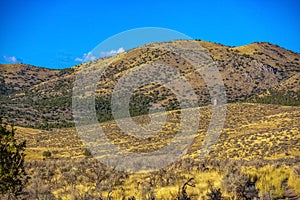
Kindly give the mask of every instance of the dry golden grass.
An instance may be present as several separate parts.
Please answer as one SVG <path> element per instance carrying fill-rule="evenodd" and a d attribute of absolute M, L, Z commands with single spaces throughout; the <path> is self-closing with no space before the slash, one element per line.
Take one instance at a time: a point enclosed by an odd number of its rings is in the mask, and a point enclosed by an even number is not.
<path fill-rule="evenodd" d="M 226 159 L 234 161 L 258 161 L 262 160 L 275 162 L 280 159 L 297 159 L 300 154 L 300 107 L 295 107 L 242 103 L 237 104 L 228 104 L 227 111 L 226 124 L 219 140 L 212 151 L 208 156 L 207 160 L 222 160 Z M 223 177 L 223 173 L 212 168 L 206 171 L 202 171 L 197 168 L 198 165 L 188 164 L 193 166 L 189 169 L 172 167 L 161 173 L 163 178 L 161 183 L 156 183 L 156 187 L 150 187 L 151 174 L 147 173 L 132 174 L 123 180 L 122 184 L 113 187 L 111 195 L 115 200 L 124 197 L 134 196 L 138 199 L 143 199 L 146 194 L 152 189 L 158 199 L 174 199 L 183 183 L 190 178 L 194 178 L 194 183 L 196 187 L 188 187 L 186 192 L 194 199 L 201 199 L 208 191 L 208 181 L 212 182 L 216 188 L 219 188 Z M 29 163 L 34 160 L 42 162 L 44 151 L 50 151 L 53 155 L 45 160 L 50 162 L 57 159 L 63 162 L 84 159 L 83 150 L 84 146 L 78 137 L 75 129 L 58 129 L 51 131 L 46 131 L 17 127 L 17 139 L 27 139 L 26 159 Z M 104 131 L 114 144 L 131 151 L 145 152 L 159 148 L 169 143 L 173 136 L 178 124 L 178 115 L 177 111 L 170 111 L 168 121 L 164 129 L 159 133 L 149 139 L 144 140 L 125 134 L 119 129 L 114 121 L 107 122 L 100 124 Z M 289 186 L 298 192 L 299 178 L 291 170 L 291 166 L 280 166 L 268 165 L 264 167 L 248 166 L 243 167 L 243 172 L 251 175 L 255 175 L 259 177 L 259 181 L 256 186 L 262 191 L 267 190 L 272 190 L 274 197 L 281 197 L 285 191 L 280 185 L 287 179 Z M 71 190 L 76 190 L 78 196 L 94 189 L 95 185 L 91 182 L 87 180 L 75 184 L 75 189 L 67 185 L 63 178 L 63 170 L 56 170 L 53 180 L 58 180 L 60 184 L 66 185 L 62 188 L 57 188 L 52 191 L 54 195 L 63 199 L 70 199 Z M 197 136 L 194 141 L 187 154 L 181 159 L 190 159 L 198 161 L 199 150 L 209 122 L 210 116 L 210 107 L 201 107 L 199 116 L 201 120 Z M 147 122 L 147 116 L 134 117 L 136 122 L 143 123 Z M 101 194 L 107 197 L 109 189 L 102 189 Z M 153 180 L 160 180 L 158 171 Z M 169 184 L 166 184 L 166 177 L 171 177 Z"/>
<path fill-rule="evenodd" d="M 251 55 L 260 50 L 261 50 L 260 46 L 256 43 L 251 43 L 253 44 L 250 44 L 242 46 L 231 48 L 230 49 L 239 51 L 240 52 L 243 54 L 246 54 Z"/>
<path fill-rule="evenodd" d="M 76 132 L 74 128 L 66 129 L 58 129 L 50 131 L 28 128 L 19 127 L 15 127 L 16 129 L 16 135 L 19 140 L 26 140 L 27 147 L 25 152 L 26 154 L 26 160 L 39 160 L 43 159 L 43 151 L 50 151 L 52 155 L 51 158 L 78 158 L 83 157 L 83 146 L 81 141 L 78 137 Z"/>
<path fill-rule="evenodd" d="M 253 176 L 257 176 L 258 178 L 257 186 L 260 191 L 260 192 L 262 196 L 262 192 L 267 191 L 271 191 L 272 193 L 273 198 L 278 198 L 283 196 L 284 194 L 285 189 L 282 184 L 285 180 L 289 179 L 290 175 L 290 168 L 285 166 L 282 166 L 277 168 L 273 166 L 265 166 L 261 168 L 250 167 L 244 169 L 245 173 L 246 173 Z M 297 185 L 293 185 L 294 188 Z"/>
<path fill-rule="evenodd" d="M 295 166 L 291 169 L 290 176 L 288 180 L 288 185 L 294 189 L 297 193 L 299 196 L 300 194 L 300 169 L 299 165 L 297 166 Z"/>
<path fill-rule="evenodd" d="M 265 159 L 291 158 L 299 155 L 300 143 L 299 144 L 300 136 L 300 107 L 294 107 L 242 103 L 240 104 L 229 104 L 227 107 L 227 113 L 226 122 L 220 138 L 214 149 L 209 156 L 213 158 L 245 159 L 247 160 L 264 158 Z M 27 140 L 27 159 L 40 159 L 43 151 L 48 150 L 52 152 L 54 158 L 62 158 L 67 157 L 74 158 L 82 156 L 83 145 L 74 128 L 64 129 L 58 129 L 50 131 L 16 127 L 18 138 Z M 114 121 L 106 122 L 101 124 L 102 129 L 113 142 L 115 144 L 133 151 L 147 151 L 157 149 L 169 143 L 178 129 L 179 123 L 178 118 L 181 114 L 176 111 L 170 111 L 168 114 L 168 119 L 163 129 L 155 135 L 145 140 L 123 133 Z M 197 137 L 195 139 L 193 144 L 188 152 L 188 156 L 196 157 L 202 144 L 203 137 L 206 133 L 210 117 L 210 106 L 200 108 L 200 123 Z M 148 116 L 143 116 L 135 117 L 135 122 L 145 123 L 149 120 Z"/>

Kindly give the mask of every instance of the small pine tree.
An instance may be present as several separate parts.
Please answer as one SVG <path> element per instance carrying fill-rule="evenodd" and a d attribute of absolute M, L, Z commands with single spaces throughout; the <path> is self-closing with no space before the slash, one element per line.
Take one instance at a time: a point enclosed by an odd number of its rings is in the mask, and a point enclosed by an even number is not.
<path fill-rule="evenodd" d="M 18 143 L 15 138 L 15 129 L 12 127 L 8 130 L 7 125 L 2 123 L 2 119 L 0 117 L 0 194 L 7 197 L 9 199 L 19 196 L 22 192 L 22 190 L 28 179 L 28 178 L 25 172 L 24 163 L 24 159 L 25 155 L 24 152 L 26 145 L 25 141 Z"/>

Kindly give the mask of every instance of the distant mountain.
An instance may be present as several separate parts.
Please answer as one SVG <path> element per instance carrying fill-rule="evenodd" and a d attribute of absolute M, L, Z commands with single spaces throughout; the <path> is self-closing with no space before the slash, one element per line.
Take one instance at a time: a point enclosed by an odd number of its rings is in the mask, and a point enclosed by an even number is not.
<path fill-rule="evenodd" d="M 8 94 L 13 93 L 19 91 L 23 91 L 35 85 L 46 81 L 59 74 L 59 70 L 54 70 L 43 68 L 33 66 L 25 64 L 0 64 L 0 85 L 1 83 L 0 92 L 2 94 Z"/>
<path fill-rule="evenodd" d="M 226 89 L 227 102 L 239 102 L 243 101 L 258 102 L 288 105 L 299 105 L 299 88 L 300 54 L 292 52 L 273 44 L 262 42 L 239 47 L 231 47 L 203 41 L 196 41 L 203 47 L 216 63 L 224 82 Z M 108 58 L 104 58 L 91 62 L 82 64 L 68 69 L 58 70 L 53 70 L 22 64 L 0 65 L 0 100 L 1 104 L 0 114 L 10 122 L 19 125 L 39 128 L 64 127 L 73 126 L 71 109 L 73 84 L 78 70 L 83 68 L 95 71 L 100 70 L 98 66 Z M 162 64 L 169 65 L 179 70 L 189 82 L 198 96 L 199 105 L 206 105 L 210 103 L 209 93 L 204 81 L 196 75 L 194 68 L 179 56 L 172 53 L 150 48 L 146 45 L 128 51 L 115 57 L 113 62 L 102 75 L 96 91 L 96 109 L 99 121 L 106 121 L 111 119 L 110 100 L 113 89 L 120 77 L 128 71 L 143 64 L 156 60 Z M 178 102 L 174 94 L 168 89 L 162 86 L 148 85 L 137 90 L 132 97 L 130 105 L 130 112 L 132 116 L 147 114 L 150 103 L 162 103 L 169 111 L 179 108 Z M 182 41 L 172 41 L 176 45 Z"/>

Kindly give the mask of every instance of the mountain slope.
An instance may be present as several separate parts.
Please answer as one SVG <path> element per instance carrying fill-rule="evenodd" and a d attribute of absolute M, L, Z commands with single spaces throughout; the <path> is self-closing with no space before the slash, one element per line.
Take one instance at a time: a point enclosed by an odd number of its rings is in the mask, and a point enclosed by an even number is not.
<path fill-rule="evenodd" d="M 269 89 L 264 92 L 249 99 L 250 102 L 261 103 L 276 104 L 285 105 L 300 106 L 300 74 L 296 74 L 291 77 L 285 81 L 274 87 Z"/>
<path fill-rule="evenodd" d="M 2 84 L 0 89 L 0 94 L 5 94 L 14 92 L 19 91 L 23 91 L 35 85 L 46 81 L 57 75 L 61 71 L 37 67 L 25 64 L 0 64 L 0 84 Z"/>
<path fill-rule="evenodd" d="M 2 92 L 0 100 L 1 104 L 0 113 L 11 122 L 20 125 L 44 128 L 72 126 L 71 102 L 73 83 L 76 77 L 76 72 L 80 69 L 92 70 L 96 72 L 100 70 L 99 67 L 107 58 L 103 58 L 92 62 L 82 64 L 78 66 L 60 71 L 31 67 L 20 65 L 10 65 L 9 68 L 13 72 L 6 72 L 8 67 L 4 65 L 0 65 L 0 70 L 7 74 L 12 73 L 10 76 L 3 76 L 1 83 L 5 85 L 5 90 L 14 91 L 9 93 Z M 248 100 L 252 101 L 265 93 L 274 89 L 282 91 L 291 89 L 288 85 L 293 81 L 293 85 L 299 85 L 299 77 L 300 55 L 284 49 L 278 46 L 267 43 L 255 43 L 240 47 L 228 47 L 223 45 L 201 41 L 195 41 L 204 48 L 216 63 L 224 82 L 226 89 L 227 102 L 238 102 Z M 188 80 L 198 97 L 199 106 L 210 104 L 210 98 L 208 90 L 201 76 L 197 75 L 194 68 L 182 58 L 173 53 L 151 48 L 147 45 L 130 50 L 122 54 L 115 56 L 113 62 L 103 73 L 96 90 L 96 110 L 99 121 L 104 121 L 112 119 L 110 107 L 110 100 L 113 89 L 120 78 L 130 70 L 135 69 L 141 65 L 155 60 L 162 64 L 174 67 Z M 150 84 L 136 90 L 130 102 L 130 112 L 132 116 L 135 116 L 148 113 L 149 105 L 159 103 L 169 110 L 179 109 L 179 105 L 175 95 L 166 87 Z M 12 82 L 14 76 L 21 80 L 18 87 L 15 87 Z M 27 81 L 32 73 L 36 78 L 29 82 Z M 173 44 L 178 45 L 182 41 L 173 41 Z M 286 91 L 283 95 L 290 94 Z"/>
<path fill-rule="evenodd" d="M 221 135 L 214 149 L 209 153 L 208 158 L 215 159 L 249 160 L 254 159 L 271 160 L 290 159 L 299 161 L 300 149 L 300 137 L 299 133 L 300 129 L 300 107 L 290 107 L 273 105 L 246 103 L 236 103 L 232 104 L 228 104 L 226 122 Z M 19 139 L 26 139 L 28 144 L 27 153 L 27 159 L 43 159 L 42 154 L 46 147 L 52 152 L 57 152 L 53 154 L 53 158 L 64 158 L 66 154 L 73 158 L 83 155 L 83 146 L 75 128 L 59 129 L 51 131 L 17 127 L 17 135 Z M 158 149 L 163 146 L 169 143 L 181 122 L 176 111 L 169 111 L 168 114 L 170 116 L 169 120 L 163 129 L 157 134 L 146 139 L 136 137 L 123 133 L 114 120 L 98 124 L 116 146 L 135 152 L 147 152 Z M 200 148 L 208 127 L 211 111 L 209 106 L 201 107 L 199 116 L 201 123 L 198 130 L 196 138 L 185 156 L 190 158 L 199 159 Z M 134 121 L 144 125 L 148 120 L 148 115 L 134 117 Z M 153 118 L 155 114 L 151 114 Z"/>

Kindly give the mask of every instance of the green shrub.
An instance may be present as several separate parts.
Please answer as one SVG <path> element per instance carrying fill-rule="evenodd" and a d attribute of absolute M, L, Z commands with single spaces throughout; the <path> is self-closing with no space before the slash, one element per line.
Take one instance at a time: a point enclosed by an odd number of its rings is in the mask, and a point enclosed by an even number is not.
<path fill-rule="evenodd" d="M 28 178 L 25 172 L 24 163 L 24 159 L 25 155 L 24 152 L 26 145 L 25 141 L 18 143 L 14 137 L 15 133 L 15 129 L 13 127 L 9 130 L 5 124 L 4 126 L 0 117 L 0 195 L 8 195 L 8 199 L 18 198 L 17 196 L 21 195 L 23 187 L 27 182 Z"/>
<path fill-rule="evenodd" d="M 48 158 L 52 156 L 50 155 L 52 155 L 50 151 L 44 151 L 43 153 L 43 157 Z"/>
<path fill-rule="evenodd" d="M 89 157 L 92 155 L 89 149 L 85 148 L 84 147 L 83 154 L 84 156 Z"/>

